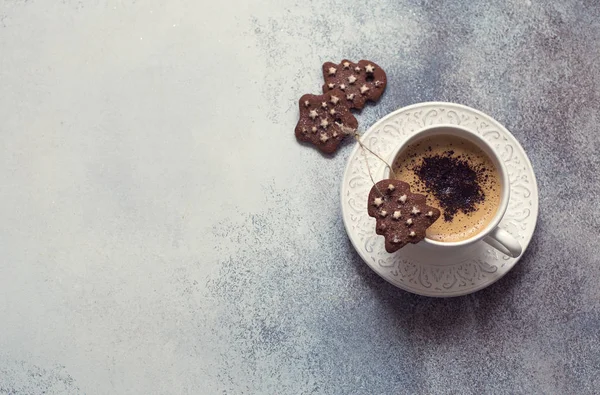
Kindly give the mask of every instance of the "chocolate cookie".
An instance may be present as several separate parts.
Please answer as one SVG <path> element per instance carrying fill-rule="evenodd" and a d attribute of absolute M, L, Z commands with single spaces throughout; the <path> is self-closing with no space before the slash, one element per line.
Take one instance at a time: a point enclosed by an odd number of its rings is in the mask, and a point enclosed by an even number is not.
<path fill-rule="evenodd" d="M 385 247 L 387 252 L 392 253 L 410 243 L 416 244 L 425 238 L 427 228 L 433 224 L 440 216 L 440 211 L 436 208 L 427 205 L 425 195 L 411 193 L 409 184 L 400 180 L 386 179 L 379 182 L 371 189 L 368 199 L 368 212 L 369 216 L 376 218 L 376 234 L 385 236 Z"/>
<path fill-rule="evenodd" d="M 343 101 L 349 108 L 362 109 L 367 101 L 377 101 L 384 91 L 387 83 L 387 78 L 385 73 L 381 67 L 374 63 L 366 60 L 360 60 L 357 64 L 347 60 L 344 60 L 339 64 L 327 62 L 323 65 L 323 74 L 325 82 L 323 86 L 323 92 L 325 93 L 334 89 L 338 89 L 344 92 Z"/>
<path fill-rule="evenodd" d="M 345 137 L 355 132 L 358 126 L 358 122 L 343 101 L 344 94 L 341 90 L 334 89 L 322 95 L 315 95 L 307 94 L 302 96 L 299 101 L 300 118 L 295 129 L 296 138 L 300 141 L 312 143 L 323 152 L 329 154 L 334 152 Z"/>

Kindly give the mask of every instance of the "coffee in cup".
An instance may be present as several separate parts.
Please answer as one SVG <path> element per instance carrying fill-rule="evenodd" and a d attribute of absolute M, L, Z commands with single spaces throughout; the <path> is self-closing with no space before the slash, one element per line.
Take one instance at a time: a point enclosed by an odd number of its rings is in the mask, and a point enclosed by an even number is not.
<path fill-rule="evenodd" d="M 492 159 L 480 148 L 471 141 L 456 135 L 438 134 L 424 137 L 411 143 L 398 153 L 392 165 L 394 177 L 409 183 L 414 193 L 421 193 L 427 195 L 427 204 L 438 208 L 442 213 L 441 217 L 427 229 L 426 238 L 440 242 L 458 242 L 472 238 L 487 228 L 494 219 L 502 200 L 502 178 Z"/>

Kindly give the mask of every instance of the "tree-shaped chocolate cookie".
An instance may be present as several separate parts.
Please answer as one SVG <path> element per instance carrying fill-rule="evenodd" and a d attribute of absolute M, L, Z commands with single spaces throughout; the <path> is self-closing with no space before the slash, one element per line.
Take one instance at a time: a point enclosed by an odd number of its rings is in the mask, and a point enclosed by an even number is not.
<path fill-rule="evenodd" d="M 385 247 L 387 252 L 392 253 L 410 243 L 416 244 L 426 237 L 426 229 L 434 223 L 440 216 L 440 211 L 436 208 L 427 205 L 425 195 L 411 193 L 409 184 L 400 180 L 386 179 L 374 185 L 368 196 L 368 214 L 376 219 L 376 234 L 385 236 Z"/>
<path fill-rule="evenodd" d="M 371 101 L 376 102 L 381 96 L 385 89 L 387 82 L 386 74 L 383 69 L 373 62 L 365 60 L 360 60 L 357 64 L 345 59 L 339 64 L 328 62 L 324 63 L 322 67 L 325 83 L 323 86 L 323 93 L 336 89 L 343 91 L 343 101 L 349 108 L 362 109 L 367 101 Z"/>
<path fill-rule="evenodd" d="M 329 154 L 334 152 L 345 137 L 355 132 L 358 126 L 358 122 L 342 99 L 344 94 L 341 90 L 334 89 L 322 95 L 316 95 L 306 94 L 301 97 L 299 101 L 300 118 L 295 129 L 296 138 L 300 141 L 312 143 L 323 152 Z"/>

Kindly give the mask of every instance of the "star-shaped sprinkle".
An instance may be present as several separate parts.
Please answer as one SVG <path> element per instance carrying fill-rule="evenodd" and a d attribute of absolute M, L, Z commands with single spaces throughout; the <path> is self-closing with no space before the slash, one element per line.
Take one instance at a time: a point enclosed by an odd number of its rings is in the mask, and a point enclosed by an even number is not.
<path fill-rule="evenodd" d="M 363 84 L 360 88 L 360 92 L 361 94 L 365 94 L 369 89 L 366 85 L 367 84 Z"/>
<path fill-rule="evenodd" d="M 393 213 L 392 217 L 397 220 L 401 218 L 401 211 L 397 210 Z"/>
<path fill-rule="evenodd" d="M 420 210 L 415 206 L 413 206 L 411 212 L 411 214 L 416 215 L 420 213 Z"/>
<path fill-rule="evenodd" d="M 345 90 L 346 89 L 346 85 L 344 84 L 340 84 L 339 88 L 342 90 Z"/>
<path fill-rule="evenodd" d="M 382 217 L 386 217 L 387 215 L 387 211 L 383 210 L 380 212 L 380 216 Z"/>
<path fill-rule="evenodd" d="M 329 75 L 335 75 L 336 71 L 337 71 L 336 68 L 332 67 L 330 67 L 328 71 L 329 71 Z"/>
<path fill-rule="evenodd" d="M 318 115 L 317 111 L 315 110 L 311 110 L 309 113 L 309 117 L 314 120 Z"/>
<path fill-rule="evenodd" d="M 345 97 L 347 97 L 347 100 L 351 100 L 352 102 L 353 98 L 354 100 L 355 94 L 349 94 Z"/>
<path fill-rule="evenodd" d="M 350 75 L 348 78 L 348 80 L 349 84 L 353 84 L 355 83 L 357 79 L 354 75 Z"/>
<path fill-rule="evenodd" d="M 324 119 L 321 119 L 320 126 L 324 128 L 327 128 L 329 125 L 329 121 L 328 123 L 327 119 L 322 118 Z"/>
<path fill-rule="evenodd" d="M 383 199 L 379 197 L 378 197 L 374 199 L 373 204 L 377 207 L 381 206 L 383 203 Z"/>
<path fill-rule="evenodd" d="M 338 103 L 340 99 L 336 96 L 332 95 L 330 99 L 331 103 L 336 104 Z"/>
<path fill-rule="evenodd" d="M 328 85 L 329 89 L 331 89 L 335 88 L 335 84 L 333 83 L 329 83 Z"/>
<path fill-rule="evenodd" d="M 365 69 L 367 73 L 373 73 L 375 69 L 375 67 L 371 64 L 369 64 L 365 66 Z"/>
<path fill-rule="evenodd" d="M 310 105 L 310 103 L 307 99 L 304 103 L 305 107 L 309 107 Z"/>
<path fill-rule="evenodd" d="M 329 139 L 329 138 L 326 133 L 321 133 L 320 138 L 320 140 L 324 143 L 328 141 Z"/>
<path fill-rule="evenodd" d="M 416 235 L 417 234 L 413 231 L 412 230 L 409 234 L 410 237 L 415 237 Z"/>
<path fill-rule="evenodd" d="M 356 66 L 355 69 L 356 72 L 360 72 L 361 70 L 359 66 Z"/>
<path fill-rule="evenodd" d="M 322 106 L 323 108 L 327 108 L 327 103 L 326 102 L 322 102 Z"/>
<path fill-rule="evenodd" d="M 405 194 L 404 194 L 400 196 L 398 200 L 401 203 L 405 203 L 407 199 L 407 195 Z"/>
<path fill-rule="evenodd" d="M 343 63 L 344 69 L 349 69 L 350 65 L 350 64 L 349 62 L 345 62 Z"/>
<path fill-rule="evenodd" d="M 332 108 L 329 112 L 331 115 L 335 115 L 336 112 L 335 109 Z"/>
<path fill-rule="evenodd" d="M 411 218 L 407 219 L 406 224 L 406 225 L 411 226 L 413 223 L 413 221 Z"/>

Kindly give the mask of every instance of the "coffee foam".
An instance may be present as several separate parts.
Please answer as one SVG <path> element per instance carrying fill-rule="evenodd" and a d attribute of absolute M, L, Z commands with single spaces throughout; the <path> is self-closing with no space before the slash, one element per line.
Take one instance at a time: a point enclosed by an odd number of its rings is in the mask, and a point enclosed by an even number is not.
<path fill-rule="evenodd" d="M 442 210 L 442 216 L 432 225 L 427 230 L 427 238 L 443 242 L 455 242 L 465 240 L 475 236 L 487 227 L 494 217 L 500 204 L 502 188 L 500 175 L 496 167 L 487 154 L 474 144 L 462 138 L 454 136 L 431 136 L 418 141 L 410 145 L 399 154 L 392 165 L 396 178 L 409 183 L 413 192 L 426 194 L 427 198 L 427 204 Z M 414 169 L 420 166 L 423 162 L 423 158 L 439 155 L 447 155 L 450 150 L 454 152 L 449 156 L 465 159 L 474 168 L 486 167 L 488 179 L 477 180 L 486 198 L 475 206 L 475 211 L 468 213 L 460 211 L 454 215 L 451 221 L 444 221 L 444 211 L 436 197 L 428 191 L 423 181 L 415 174 Z"/>

